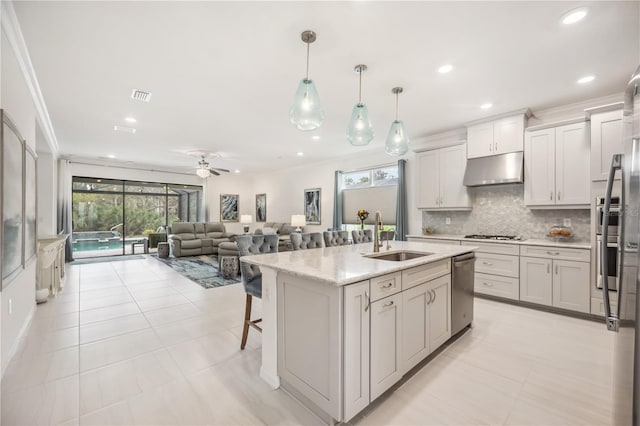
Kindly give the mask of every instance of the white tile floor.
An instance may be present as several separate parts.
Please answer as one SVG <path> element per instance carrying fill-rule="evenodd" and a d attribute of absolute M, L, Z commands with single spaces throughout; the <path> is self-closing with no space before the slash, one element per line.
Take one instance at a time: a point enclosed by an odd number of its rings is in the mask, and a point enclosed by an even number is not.
<path fill-rule="evenodd" d="M 29 331 L 2 380 L 2 425 L 79 424 L 87 425 L 138 424 L 321 424 L 318 419 L 281 390 L 273 391 L 259 378 L 260 336 L 251 329 L 246 351 L 239 350 L 245 296 L 240 284 L 205 290 L 153 259 L 136 260 L 69 266 L 64 291 L 55 299 L 39 306 Z M 354 421 L 366 425 L 453 424 L 457 425 L 496 424 L 521 425 L 606 425 L 611 423 L 610 398 L 612 337 L 603 324 L 477 299 L 475 328 L 449 347 L 394 392 L 384 396 Z M 260 303 L 256 300 L 253 311 L 259 315 Z M 595 402 L 604 400 L 606 408 Z"/>

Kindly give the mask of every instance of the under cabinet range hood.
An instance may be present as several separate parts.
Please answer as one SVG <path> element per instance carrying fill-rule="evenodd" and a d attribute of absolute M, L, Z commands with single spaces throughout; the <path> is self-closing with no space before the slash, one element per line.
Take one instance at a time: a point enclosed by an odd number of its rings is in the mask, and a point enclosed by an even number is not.
<path fill-rule="evenodd" d="M 498 155 L 468 159 L 464 177 L 463 184 L 470 187 L 524 182 L 523 169 L 523 151 Z"/>

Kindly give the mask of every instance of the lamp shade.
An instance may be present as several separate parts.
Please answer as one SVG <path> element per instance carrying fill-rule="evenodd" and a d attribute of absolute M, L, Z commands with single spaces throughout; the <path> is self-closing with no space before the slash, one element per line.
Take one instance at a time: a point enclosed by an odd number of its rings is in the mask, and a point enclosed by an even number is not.
<path fill-rule="evenodd" d="M 403 155 L 407 153 L 409 149 L 409 142 L 403 122 L 396 119 L 392 124 L 387 137 L 385 147 L 386 153 L 390 155 L 399 156 Z"/>
<path fill-rule="evenodd" d="M 303 79 L 300 83 L 295 95 L 293 103 L 290 110 L 290 122 L 295 125 L 297 129 L 305 131 L 315 130 L 320 127 L 324 119 L 324 114 L 314 82 L 309 79 Z"/>
<path fill-rule="evenodd" d="M 363 103 L 359 103 L 354 106 L 351 119 L 347 129 L 347 137 L 350 143 L 355 146 L 359 146 L 366 145 L 372 141 L 374 137 L 374 132 L 372 124 L 369 117 L 369 113 L 367 108 Z"/>
<path fill-rule="evenodd" d="M 241 215 L 240 219 L 240 223 L 245 224 L 251 224 L 253 221 L 252 215 Z"/>
<path fill-rule="evenodd" d="M 291 225 L 297 227 L 305 226 L 306 222 L 305 215 L 292 215 L 291 218 Z"/>
<path fill-rule="evenodd" d="M 199 168 L 197 169 L 196 170 L 196 174 L 203 179 L 209 177 L 211 173 L 210 173 L 209 169 L 203 168 Z"/>

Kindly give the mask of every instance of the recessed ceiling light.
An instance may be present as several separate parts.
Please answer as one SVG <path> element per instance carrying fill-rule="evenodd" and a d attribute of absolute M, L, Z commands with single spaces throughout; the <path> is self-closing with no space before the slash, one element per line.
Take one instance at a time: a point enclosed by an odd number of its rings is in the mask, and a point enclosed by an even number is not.
<path fill-rule="evenodd" d="M 492 107 L 494 105 L 491 103 L 485 103 L 480 106 L 481 109 L 488 109 Z"/>
<path fill-rule="evenodd" d="M 595 76 L 591 75 L 587 76 L 586 76 L 579 79 L 577 81 L 578 84 L 584 84 L 592 82 L 595 78 Z"/>
<path fill-rule="evenodd" d="M 131 96 L 132 99 L 145 102 L 149 102 L 152 95 L 152 93 L 150 92 L 138 89 L 133 89 Z"/>
<path fill-rule="evenodd" d="M 138 121 L 135 118 L 131 117 L 125 117 L 124 121 L 131 123 L 135 123 Z"/>
<path fill-rule="evenodd" d="M 300 156 L 304 156 L 304 153 L 302 152 L 297 152 L 297 154 L 295 155 Z"/>
<path fill-rule="evenodd" d="M 240 170 L 236 169 L 235 171 L 234 169 L 234 173 L 240 173 Z"/>
<path fill-rule="evenodd" d="M 453 70 L 453 65 L 447 64 L 438 68 L 438 72 L 442 74 L 448 73 L 449 72 Z"/>
<path fill-rule="evenodd" d="M 107 155 L 107 157 L 111 159 L 115 159 L 116 157 L 115 155 L 111 154 Z"/>
<path fill-rule="evenodd" d="M 314 135 L 310 138 L 312 138 L 312 140 L 320 140 L 321 137 L 318 135 Z"/>
<path fill-rule="evenodd" d="M 574 9 L 564 14 L 561 18 L 561 22 L 566 25 L 574 24 L 580 21 L 586 17 L 588 13 L 589 9 L 586 7 L 582 7 L 580 8 Z"/>
<path fill-rule="evenodd" d="M 135 128 L 123 126 L 115 125 L 114 128 L 115 131 L 119 131 L 129 133 L 135 134 L 136 133 L 136 129 Z"/>

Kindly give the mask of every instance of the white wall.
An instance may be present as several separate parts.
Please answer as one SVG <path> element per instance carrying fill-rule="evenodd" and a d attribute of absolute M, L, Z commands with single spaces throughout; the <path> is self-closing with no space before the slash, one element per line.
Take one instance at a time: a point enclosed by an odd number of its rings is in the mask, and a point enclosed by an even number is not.
<path fill-rule="evenodd" d="M 29 323 L 35 307 L 35 285 L 36 269 L 35 260 L 32 260 L 21 273 L 16 276 L 2 292 L 2 304 L 0 308 L 2 321 L 1 348 L 2 374 L 15 350 L 21 333 Z M 2 61 L 0 71 L 0 104 L 16 125 L 29 146 L 36 152 L 35 129 L 36 125 L 34 104 L 18 64 L 14 53 L 7 41 L 3 31 L 1 43 Z M 12 303 L 12 314 L 9 313 L 9 303 Z"/>
<path fill-rule="evenodd" d="M 37 152 L 38 157 L 37 164 L 37 184 L 38 236 L 40 238 L 57 234 L 57 160 L 55 156 L 48 152 Z"/>
<path fill-rule="evenodd" d="M 240 214 L 252 214 L 255 221 L 255 194 L 267 193 L 267 222 L 290 222 L 291 214 L 304 214 L 304 189 L 321 188 L 321 225 L 306 225 L 305 232 L 320 232 L 333 226 L 334 186 L 334 174 L 337 169 L 345 171 L 395 163 L 399 158 L 386 155 L 381 147 L 379 152 L 369 153 L 306 165 L 252 176 L 232 175 L 209 178 L 207 195 L 210 208 L 209 221 L 219 221 L 219 195 L 223 193 L 240 194 Z M 409 210 L 409 233 L 419 232 L 421 228 L 421 217 L 415 206 L 413 178 L 414 164 L 414 153 L 403 157 L 408 160 L 407 167 L 407 186 Z M 242 232 L 242 225 L 235 223 L 227 223 L 227 229 L 233 232 Z M 251 229 L 262 226 L 262 224 L 252 224 Z"/>

